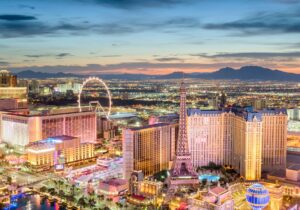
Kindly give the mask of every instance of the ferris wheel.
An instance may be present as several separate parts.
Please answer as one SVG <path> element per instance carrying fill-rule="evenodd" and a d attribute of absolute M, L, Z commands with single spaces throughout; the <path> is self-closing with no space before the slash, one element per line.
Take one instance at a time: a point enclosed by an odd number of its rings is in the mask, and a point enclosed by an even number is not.
<path fill-rule="evenodd" d="M 111 94 L 109 89 L 105 82 L 101 79 L 97 77 L 89 77 L 83 82 L 78 94 L 78 107 L 80 112 L 82 111 L 81 102 L 81 96 L 83 89 L 86 85 L 87 83 L 92 82 L 97 82 L 103 86 L 108 96 L 108 108 L 105 110 L 103 106 L 101 105 L 99 101 L 90 101 L 89 104 L 89 109 L 91 110 L 94 104 L 95 108 L 95 111 L 98 113 L 103 112 L 108 120 L 111 112 L 112 101 L 111 98 Z"/>

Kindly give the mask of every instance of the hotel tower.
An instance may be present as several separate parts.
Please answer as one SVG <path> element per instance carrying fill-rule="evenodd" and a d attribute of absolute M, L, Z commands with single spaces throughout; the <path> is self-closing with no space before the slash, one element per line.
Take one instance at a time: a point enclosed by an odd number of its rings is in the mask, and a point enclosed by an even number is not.
<path fill-rule="evenodd" d="M 176 124 L 162 123 L 155 124 L 142 127 L 123 129 L 123 139 L 124 177 L 127 179 L 129 179 L 133 171 L 142 170 L 145 176 L 149 176 L 162 170 L 168 170 L 172 159 L 174 155 L 175 147 L 175 142 L 177 126 Z"/>
<path fill-rule="evenodd" d="M 256 180 L 261 178 L 261 172 L 264 171 L 268 172 L 274 169 L 285 169 L 286 151 L 287 129 L 287 114 L 285 109 L 272 109 L 268 110 L 254 111 L 250 108 L 232 107 L 234 108 L 219 110 L 210 110 L 188 109 L 188 138 L 190 147 L 192 162 L 194 167 L 205 166 L 212 162 L 221 165 L 232 165 L 246 180 Z"/>

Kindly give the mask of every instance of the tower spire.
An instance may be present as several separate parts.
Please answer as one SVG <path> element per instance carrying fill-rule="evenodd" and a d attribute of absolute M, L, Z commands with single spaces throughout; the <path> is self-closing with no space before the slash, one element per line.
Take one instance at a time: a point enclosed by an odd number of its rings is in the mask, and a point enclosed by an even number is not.
<path fill-rule="evenodd" d="M 180 86 L 180 109 L 179 128 L 179 132 L 177 146 L 176 155 L 179 156 L 185 155 L 189 155 L 188 141 L 187 134 L 187 126 L 186 101 L 186 89 L 183 79 Z"/>
<path fill-rule="evenodd" d="M 184 83 L 182 80 L 180 87 L 180 107 L 179 132 L 175 157 L 173 163 L 171 170 L 170 183 L 171 187 L 175 185 L 183 185 L 198 184 L 199 182 L 197 174 L 194 170 L 191 160 L 191 156 L 189 152 L 188 142 L 187 127 L 187 120 L 186 97 L 186 88 Z"/>

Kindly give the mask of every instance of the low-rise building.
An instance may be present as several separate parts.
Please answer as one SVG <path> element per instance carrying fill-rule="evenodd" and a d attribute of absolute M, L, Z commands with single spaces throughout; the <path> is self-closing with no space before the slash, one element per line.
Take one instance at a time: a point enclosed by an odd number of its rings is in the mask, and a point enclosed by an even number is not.
<path fill-rule="evenodd" d="M 34 169 L 38 170 L 42 170 L 49 169 L 53 167 L 57 170 L 63 170 L 65 165 L 73 165 L 94 160 L 94 145 L 90 143 L 81 143 L 79 138 L 70 136 L 62 135 L 64 136 L 58 136 L 52 137 L 39 141 L 32 143 L 28 145 L 26 150 L 29 163 L 31 164 Z"/>
<path fill-rule="evenodd" d="M 98 194 L 102 194 L 111 198 L 115 201 L 119 200 L 119 197 L 127 192 L 129 187 L 128 182 L 127 180 L 123 179 L 115 178 L 111 178 L 113 179 L 110 179 L 102 181 L 99 182 L 99 186 L 98 191 L 97 189 Z"/>
<path fill-rule="evenodd" d="M 218 186 L 208 189 L 208 191 L 202 191 L 198 192 L 195 196 L 188 200 L 190 205 L 189 209 L 194 210 L 202 209 L 223 210 L 233 210 L 234 208 L 234 201 L 231 195 L 231 193 L 228 189 Z"/>
<path fill-rule="evenodd" d="M 297 164 L 289 166 L 286 170 L 286 178 L 289 180 L 296 181 L 296 182 L 300 181 L 300 165 L 295 165 Z"/>
<path fill-rule="evenodd" d="M 152 180 L 144 180 L 138 183 L 138 194 L 148 198 L 152 198 L 158 196 L 161 192 L 163 185 L 163 183 L 161 182 L 156 181 Z"/>

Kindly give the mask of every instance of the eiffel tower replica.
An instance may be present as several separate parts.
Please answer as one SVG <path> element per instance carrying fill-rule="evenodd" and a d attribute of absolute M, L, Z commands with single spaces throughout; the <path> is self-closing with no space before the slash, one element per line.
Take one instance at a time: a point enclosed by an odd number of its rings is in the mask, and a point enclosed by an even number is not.
<path fill-rule="evenodd" d="M 169 184 L 169 188 L 173 189 L 182 186 L 191 185 L 195 185 L 199 184 L 198 175 L 194 169 L 191 160 L 191 155 L 189 151 L 188 141 L 187 134 L 187 123 L 186 94 L 186 90 L 184 82 L 182 82 L 180 88 L 180 109 L 179 128 L 179 132 L 177 144 L 176 152 L 172 167 L 170 171 Z"/>

